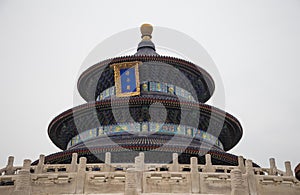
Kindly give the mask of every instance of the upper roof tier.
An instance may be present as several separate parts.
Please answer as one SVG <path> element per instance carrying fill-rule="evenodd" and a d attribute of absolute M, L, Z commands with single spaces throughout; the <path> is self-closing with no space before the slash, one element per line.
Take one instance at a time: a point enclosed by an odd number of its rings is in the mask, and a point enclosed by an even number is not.
<path fill-rule="evenodd" d="M 82 73 L 78 81 L 77 87 L 81 96 L 88 102 L 97 100 L 100 94 L 107 89 L 115 86 L 114 75 L 114 71 L 112 65 L 116 63 L 128 62 L 132 62 L 136 61 L 141 62 L 139 66 L 139 79 L 141 84 L 152 81 L 166 84 L 181 88 L 190 93 L 195 100 L 202 103 L 206 102 L 213 94 L 215 87 L 213 79 L 205 70 L 190 62 L 182 59 L 166 56 L 162 56 L 156 53 L 155 44 L 151 41 L 153 28 L 150 24 L 143 24 L 141 27 L 142 40 L 138 45 L 137 51 L 134 55 L 118 57 L 102 61 L 92 66 Z"/>

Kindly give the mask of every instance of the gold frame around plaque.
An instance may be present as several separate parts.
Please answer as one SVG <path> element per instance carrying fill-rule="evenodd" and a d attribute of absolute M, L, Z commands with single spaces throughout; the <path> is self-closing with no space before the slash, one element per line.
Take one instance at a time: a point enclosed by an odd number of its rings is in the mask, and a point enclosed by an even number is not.
<path fill-rule="evenodd" d="M 112 64 L 111 67 L 113 67 L 114 71 L 114 75 L 116 91 L 116 96 L 119 97 L 126 97 L 140 95 L 140 86 L 139 75 L 139 71 L 138 66 L 143 62 L 138 61 L 135 61 L 131 62 L 125 62 Z M 133 92 L 122 93 L 121 88 L 121 80 L 120 69 L 127 68 L 131 68 L 134 67 L 135 69 L 136 90 L 137 91 Z"/>

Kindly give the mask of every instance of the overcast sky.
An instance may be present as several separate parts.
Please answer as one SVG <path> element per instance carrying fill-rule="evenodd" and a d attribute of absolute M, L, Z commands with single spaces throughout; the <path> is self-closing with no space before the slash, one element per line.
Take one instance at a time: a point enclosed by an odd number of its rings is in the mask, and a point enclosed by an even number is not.
<path fill-rule="evenodd" d="M 229 152 L 238 155 L 242 155 L 265 167 L 270 157 L 275 157 L 279 168 L 283 169 L 284 161 L 291 160 L 293 169 L 300 162 L 299 147 L 300 130 L 298 123 L 300 119 L 300 89 L 300 0 L 271 0 L 183 1 L 82 1 L 70 0 L 30 1 L 0 0 L 0 63 L 1 67 L 0 86 L 1 91 L 0 112 L 0 167 L 4 167 L 9 155 L 15 156 L 15 163 L 21 165 L 24 158 L 35 160 L 42 153 L 47 155 L 59 151 L 51 142 L 47 134 L 48 123 L 57 115 L 73 106 L 73 94 L 78 78 L 78 72 L 84 60 L 94 47 L 113 34 L 129 29 L 138 27 L 145 22 L 158 26 L 174 29 L 190 36 L 204 47 L 217 66 L 225 88 L 226 110 L 240 120 L 244 131 L 243 137 L 237 146 Z"/>

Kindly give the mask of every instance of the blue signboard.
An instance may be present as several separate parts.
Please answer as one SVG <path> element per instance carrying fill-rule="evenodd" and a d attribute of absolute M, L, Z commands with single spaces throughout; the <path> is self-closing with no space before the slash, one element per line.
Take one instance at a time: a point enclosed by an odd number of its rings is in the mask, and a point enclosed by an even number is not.
<path fill-rule="evenodd" d="M 121 83 L 121 93 L 126 93 L 135 92 L 137 91 L 136 86 L 135 68 L 134 67 L 132 68 L 128 68 L 120 69 Z"/>
<path fill-rule="evenodd" d="M 112 64 L 113 68 L 114 68 L 114 72 L 116 91 L 116 96 L 119 97 L 133 96 L 138 95 L 140 94 L 140 90 L 139 73 L 138 67 L 141 62 L 135 61 L 133 62 L 127 62 Z"/>

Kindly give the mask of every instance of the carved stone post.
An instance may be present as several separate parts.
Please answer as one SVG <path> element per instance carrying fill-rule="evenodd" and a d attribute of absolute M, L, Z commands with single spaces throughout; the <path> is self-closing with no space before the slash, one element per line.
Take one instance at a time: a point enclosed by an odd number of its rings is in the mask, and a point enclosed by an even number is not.
<path fill-rule="evenodd" d="M 22 169 L 25 170 L 26 170 L 30 171 L 31 161 L 30 159 L 26 159 L 23 161 L 23 165 Z"/>
<path fill-rule="evenodd" d="M 244 188 L 243 185 L 243 181 L 242 174 L 241 170 L 240 170 L 236 168 L 230 171 L 232 172 L 230 172 L 231 178 L 231 195 L 246 195 L 248 194 Z"/>
<path fill-rule="evenodd" d="M 200 176 L 198 170 L 198 161 L 197 157 L 191 157 L 191 183 L 192 193 L 199 193 L 200 191 Z"/>
<path fill-rule="evenodd" d="M 138 171 L 142 170 L 141 167 L 142 169 L 141 165 L 141 161 L 140 156 L 136 156 L 135 159 L 135 170 L 139 170 Z"/>
<path fill-rule="evenodd" d="M 246 160 L 246 171 L 248 186 L 249 190 L 249 194 L 253 195 L 257 195 L 256 180 L 253 168 L 253 165 L 252 160 Z"/>
<path fill-rule="evenodd" d="M 286 172 L 285 170 L 285 176 L 293 176 L 293 172 L 291 168 L 291 164 L 290 161 L 286 161 L 285 164 L 285 168 Z"/>
<path fill-rule="evenodd" d="M 206 154 L 205 157 L 205 163 L 204 170 L 202 171 L 207 172 L 214 172 L 215 170 L 212 164 L 211 159 L 211 155 L 210 154 Z"/>
<path fill-rule="evenodd" d="M 105 155 L 105 163 L 110 165 L 111 163 L 111 153 L 110 152 L 106 152 Z"/>
<path fill-rule="evenodd" d="M 243 156 L 238 156 L 238 167 L 242 172 L 244 174 L 246 172 L 244 163 L 244 159 Z"/>
<path fill-rule="evenodd" d="M 39 158 L 39 161 L 36 169 L 35 172 L 36 173 L 40 174 L 43 173 L 44 164 L 45 160 L 45 155 L 41 154 Z"/>
<path fill-rule="evenodd" d="M 69 172 L 76 172 L 77 170 L 78 162 L 77 164 L 78 154 L 76 153 L 72 153 L 72 158 L 71 163 L 69 168 Z"/>
<path fill-rule="evenodd" d="M 139 154 L 140 162 L 140 167 L 143 172 L 145 168 L 145 156 L 144 152 L 140 152 Z"/>
<path fill-rule="evenodd" d="M 270 164 L 270 170 L 269 174 L 272 175 L 277 175 L 277 169 L 276 165 L 275 160 L 274 158 L 270 158 L 269 160 Z"/>
<path fill-rule="evenodd" d="M 135 169 L 129 169 L 128 175 L 129 173 L 129 179 L 132 175 L 132 172 L 134 172 L 136 191 L 140 193 L 142 192 L 142 186 L 143 172 L 144 156 L 138 155 L 140 156 L 135 157 Z"/>
<path fill-rule="evenodd" d="M 110 152 L 106 152 L 105 155 L 105 160 L 104 171 L 106 172 L 110 172 L 111 170 L 111 153 Z"/>
<path fill-rule="evenodd" d="M 13 175 L 14 173 L 13 165 L 14 161 L 14 157 L 13 156 L 9 156 L 8 158 L 7 165 L 5 171 L 5 175 Z"/>
<path fill-rule="evenodd" d="M 125 191 L 124 195 L 137 195 L 138 193 L 137 188 L 138 188 L 137 184 L 136 171 L 134 168 L 129 168 L 128 170 L 127 168 L 126 176 L 125 187 Z"/>
<path fill-rule="evenodd" d="M 172 158 L 173 162 L 171 167 L 171 171 L 176 172 L 180 171 L 179 170 L 178 155 L 177 153 L 173 153 Z"/>
<path fill-rule="evenodd" d="M 79 194 L 84 194 L 84 189 L 86 170 L 86 164 L 87 160 L 86 157 L 81 157 L 79 160 L 78 171 L 77 169 L 76 185 L 76 193 Z"/>
<path fill-rule="evenodd" d="M 13 195 L 30 195 L 31 193 L 31 185 L 30 174 L 30 170 L 31 160 L 27 159 L 26 158 L 23 162 L 23 166 L 21 170 L 19 171 L 18 176 L 16 182 L 15 191 L 14 189 Z"/>

